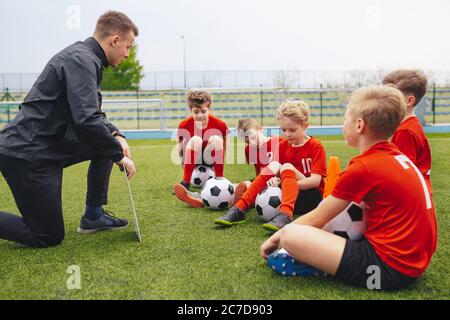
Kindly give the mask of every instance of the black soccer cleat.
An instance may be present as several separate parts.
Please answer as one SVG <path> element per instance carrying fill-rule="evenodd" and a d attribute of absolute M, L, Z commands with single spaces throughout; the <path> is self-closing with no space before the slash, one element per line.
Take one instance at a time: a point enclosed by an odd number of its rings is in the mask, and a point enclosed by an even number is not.
<path fill-rule="evenodd" d="M 262 225 L 263 228 L 267 230 L 276 232 L 277 231 L 283 228 L 283 227 L 293 221 L 292 220 L 290 217 L 289 217 L 281 213 L 278 213 L 271 221 L 267 223 Z"/>
<path fill-rule="evenodd" d="M 245 214 L 245 213 L 235 206 L 233 206 L 227 211 L 225 215 L 220 217 L 213 221 L 216 225 L 217 224 L 225 226 L 229 226 L 241 224 L 245 222 L 246 221 Z"/>

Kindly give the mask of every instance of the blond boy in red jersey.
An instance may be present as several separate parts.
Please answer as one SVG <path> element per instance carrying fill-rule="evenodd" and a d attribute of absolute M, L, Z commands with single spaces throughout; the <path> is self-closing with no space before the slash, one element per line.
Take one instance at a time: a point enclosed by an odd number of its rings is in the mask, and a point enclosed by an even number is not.
<path fill-rule="evenodd" d="M 269 238 L 261 247 L 261 255 L 268 260 L 268 264 L 275 272 L 302 275 L 302 267 L 311 266 L 349 284 L 361 287 L 388 290 L 398 290 L 410 285 L 425 272 L 435 251 L 437 243 L 437 227 L 434 206 L 424 178 L 416 166 L 388 140 L 404 117 L 406 110 L 404 97 L 396 88 L 388 86 L 374 86 L 360 88 L 352 94 L 346 111 L 343 132 L 347 144 L 358 149 L 361 153 L 350 161 L 348 168 L 343 172 L 332 193 L 314 210 L 296 220 Z M 364 201 L 368 207 L 365 213 L 367 220 L 367 228 L 361 241 L 348 240 L 320 229 L 349 205 L 351 201 L 359 202 Z M 281 247 L 289 253 L 280 255 L 274 252 Z M 371 282 L 373 273 L 380 280 Z"/>
<path fill-rule="evenodd" d="M 184 120 L 179 125 L 177 132 L 177 145 L 183 168 L 183 178 L 181 182 L 174 185 L 173 189 L 173 193 L 182 201 L 193 207 L 203 207 L 204 205 L 198 193 L 189 191 L 191 177 L 196 165 L 202 164 L 213 167 L 216 177 L 220 179 L 224 173 L 224 157 L 226 141 L 228 133 L 228 128 L 225 122 L 214 116 L 210 112 L 212 101 L 211 95 L 207 92 L 199 90 L 192 90 L 187 93 L 187 100 L 191 114 Z"/>
<path fill-rule="evenodd" d="M 288 100 L 281 104 L 277 111 L 279 124 L 284 138 L 279 144 L 279 161 L 273 161 L 263 169 L 247 190 L 234 206 L 229 209 L 225 215 L 215 220 L 216 224 L 228 226 L 239 224 L 246 221 L 245 212 L 253 205 L 258 194 L 267 186 L 281 186 L 282 196 L 279 212 L 269 223 L 263 224 L 263 228 L 272 231 L 277 231 L 292 221 L 294 213 L 303 214 L 315 208 L 321 202 L 326 170 L 326 155 L 323 147 L 319 140 L 306 134 L 310 112 L 309 106 L 301 100 Z"/>
<path fill-rule="evenodd" d="M 401 69 L 392 72 L 385 76 L 383 80 L 383 84 L 392 84 L 402 92 L 405 98 L 406 104 L 406 113 L 405 117 L 393 135 L 391 140 L 418 168 L 424 177 L 432 194 L 430 175 L 431 171 L 431 156 L 430 147 L 427 138 L 419 120 L 414 113 L 414 109 L 427 92 L 427 77 L 421 70 L 413 70 Z"/>

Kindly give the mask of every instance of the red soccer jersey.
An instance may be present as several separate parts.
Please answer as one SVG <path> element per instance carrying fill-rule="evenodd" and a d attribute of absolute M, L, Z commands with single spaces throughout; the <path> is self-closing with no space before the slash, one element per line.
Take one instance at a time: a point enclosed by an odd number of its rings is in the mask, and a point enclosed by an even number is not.
<path fill-rule="evenodd" d="M 413 116 L 406 119 L 399 125 L 391 140 L 398 148 L 403 153 L 415 164 L 425 178 L 431 194 L 432 192 L 430 177 L 431 165 L 431 156 L 430 147 L 424 131 L 417 117 Z"/>
<path fill-rule="evenodd" d="M 332 193 L 334 197 L 350 201 L 360 202 L 364 201 L 368 207 L 366 211 L 367 227 L 364 235 L 374 248 L 379 257 L 389 266 L 410 277 L 418 277 L 423 273 L 429 264 L 437 244 L 437 224 L 434 206 L 424 178 L 411 161 L 399 151 L 395 145 L 386 141 L 378 143 L 362 154 L 353 158 L 350 162 L 348 168 L 343 171 Z"/>
<path fill-rule="evenodd" d="M 287 140 L 280 141 L 280 164 L 290 163 L 306 177 L 310 177 L 312 173 L 318 174 L 323 177 L 319 186 L 319 190 L 323 193 L 324 185 L 324 178 L 327 172 L 326 167 L 326 153 L 324 148 L 320 141 L 313 137 L 311 137 L 304 145 L 296 147 L 291 146 Z"/>
<path fill-rule="evenodd" d="M 275 161 L 279 161 L 279 142 L 285 140 L 279 137 L 272 137 L 260 147 L 256 147 L 252 148 L 248 145 L 245 146 L 245 150 L 246 162 L 255 166 L 256 175 L 259 175 L 262 169 L 267 166 L 270 162 Z"/>
<path fill-rule="evenodd" d="M 203 142 L 203 150 L 207 145 L 208 141 L 211 136 L 217 135 L 223 137 L 224 145 L 225 148 L 226 138 L 228 134 L 228 128 L 225 122 L 214 116 L 210 114 L 208 119 L 208 123 L 206 128 L 202 129 L 195 126 L 195 122 L 192 116 L 188 117 L 180 123 L 177 132 L 177 138 L 180 143 L 182 143 L 183 150 L 185 150 L 186 145 L 189 140 L 194 136 L 198 136 L 202 138 Z"/>

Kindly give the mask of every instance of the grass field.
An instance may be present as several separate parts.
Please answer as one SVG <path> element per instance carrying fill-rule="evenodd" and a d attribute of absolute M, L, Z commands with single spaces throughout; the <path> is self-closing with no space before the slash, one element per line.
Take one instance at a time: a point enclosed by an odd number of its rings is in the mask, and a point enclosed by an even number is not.
<path fill-rule="evenodd" d="M 448 204 L 450 193 L 450 134 L 430 135 L 433 160 L 432 178 L 439 225 L 439 247 L 426 274 L 412 288 L 396 293 L 373 292 L 350 287 L 328 278 L 281 278 L 268 269 L 259 254 L 259 246 L 268 237 L 268 233 L 260 227 L 261 223 L 253 210 L 248 215 L 248 222 L 242 226 L 226 229 L 216 227 L 212 221 L 222 212 L 215 212 L 204 209 L 192 209 L 177 201 L 171 193 L 172 183 L 179 181 L 182 172 L 180 167 L 171 163 L 170 158 L 173 143 L 168 141 L 131 141 L 133 155 L 139 172 L 131 183 L 140 219 L 144 243 L 140 244 L 135 241 L 132 228 L 111 232 L 103 232 L 91 235 L 80 235 L 76 231 L 84 206 L 87 163 L 74 166 L 66 170 L 64 176 L 63 197 L 66 237 L 61 246 L 45 249 L 24 248 L 10 242 L 0 241 L 0 299 L 367 299 L 450 299 L 450 212 Z M 127 189 L 121 173 L 115 169 L 111 178 L 109 209 L 114 211 L 119 216 L 131 219 Z M 346 147 L 340 137 L 322 137 L 328 155 L 340 156 L 342 167 L 357 152 Z M 227 165 L 225 170 L 227 178 L 235 182 L 253 176 L 253 168 L 246 165 Z M 1 211 L 18 212 L 5 181 L 0 178 L 0 206 Z M 68 290 L 66 283 L 69 276 L 66 269 L 71 265 L 79 265 L 81 272 L 81 290 Z"/>

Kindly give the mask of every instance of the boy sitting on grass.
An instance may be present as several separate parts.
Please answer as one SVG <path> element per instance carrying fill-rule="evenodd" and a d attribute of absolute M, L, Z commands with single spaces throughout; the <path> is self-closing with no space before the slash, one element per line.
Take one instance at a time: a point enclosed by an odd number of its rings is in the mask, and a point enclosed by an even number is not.
<path fill-rule="evenodd" d="M 224 161 L 225 145 L 228 132 L 228 128 L 225 122 L 214 116 L 210 112 L 212 101 L 211 95 L 207 92 L 199 90 L 192 90 L 187 93 L 187 100 L 191 114 L 184 120 L 179 125 L 177 133 L 177 144 L 179 155 L 181 159 L 184 173 L 182 181 L 174 185 L 173 192 L 177 198 L 191 206 L 199 208 L 204 206 L 201 198 L 198 193 L 189 191 L 191 177 L 196 165 L 203 164 L 207 166 L 212 166 L 215 172 L 216 178 L 223 178 L 224 172 Z"/>
<path fill-rule="evenodd" d="M 430 176 L 431 168 L 431 156 L 430 147 L 427 138 L 419 120 L 414 113 L 414 109 L 427 92 L 427 77 L 421 70 L 413 70 L 401 69 L 392 72 L 385 76 L 383 80 L 383 84 L 391 84 L 401 91 L 405 98 L 406 104 L 406 112 L 405 117 L 393 135 L 391 142 L 415 164 L 424 177 L 430 192 L 432 192 Z"/>
<path fill-rule="evenodd" d="M 228 226 L 238 225 L 246 221 L 245 213 L 255 202 L 257 195 L 268 186 L 281 186 L 282 197 L 279 212 L 272 220 L 262 226 L 265 230 L 278 231 L 293 220 L 294 213 L 301 215 L 314 209 L 321 202 L 326 172 L 326 156 L 324 147 L 318 139 L 307 135 L 307 131 L 309 124 L 310 108 L 305 102 L 298 100 L 287 100 L 280 105 L 277 111 L 278 119 L 283 137 L 279 144 L 279 162 L 276 158 L 266 166 L 255 179 L 246 191 L 224 216 L 217 218 L 214 222 L 219 225 Z"/>
<path fill-rule="evenodd" d="M 343 171 L 331 195 L 324 199 L 320 206 L 299 218 L 269 238 L 261 247 L 261 255 L 268 260 L 268 264 L 274 271 L 286 275 L 301 275 L 306 266 L 310 266 L 352 285 L 367 288 L 374 269 L 379 275 L 380 290 L 398 290 L 410 285 L 425 272 L 435 251 L 437 243 L 437 228 L 435 210 L 425 180 L 417 167 L 388 140 L 405 116 L 406 109 L 404 97 L 399 90 L 388 86 L 374 86 L 360 88 L 352 94 L 347 109 L 343 126 L 343 134 L 348 145 L 359 149 L 361 154 L 351 160 L 347 169 Z M 351 201 L 359 202 L 364 201 L 368 206 L 366 212 L 367 228 L 361 241 L 347 240 L 321 229 L 324 225 L 347 207 Z M 273 253 L 280 247 L 285 249 L 289 254 L 281 254 Z"/>

